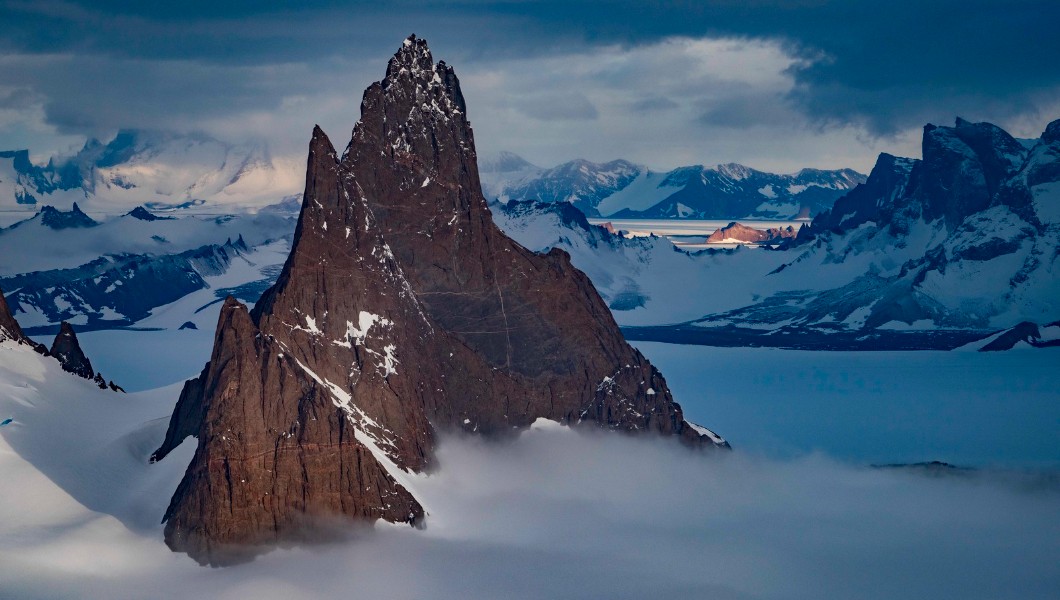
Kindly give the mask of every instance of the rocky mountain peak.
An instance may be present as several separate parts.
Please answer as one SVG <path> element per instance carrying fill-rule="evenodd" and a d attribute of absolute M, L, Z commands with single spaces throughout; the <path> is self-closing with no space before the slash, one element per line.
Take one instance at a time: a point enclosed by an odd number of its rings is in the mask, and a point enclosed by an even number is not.
<path fill-rule="evenodd" d="M 1049 123 L 1041 136 L 1041 140 L 1046 143 L 1052 143 L 1060 141 L 1060 118 Z"/>
<path fill-rule="evenodd" d="M 745 179 L 753 173 L 753 170 L 746 166 L 736 163 L 727 163 L 723 164 L 719 164 L 712 168 L 722 175 L 736 181 Z"/>
<path fill-rule="evenodd" d="M 972 123 L 958 118 L 955 128 L 926 125 L 922 146 L 923 160 L 915 176 L 916 195 L 923 217 L 929 221 L 943 217 L 948 228 L 953 229 L 966 217 L 987 208 L 1003 183 L 1014 175 L 1026 158 L 1027 150 L 1017 141 L 997 126 L 987 123 Z"/>
<path fill-rule="evenodd" d="M 99 224 L 81 210 L 77 203 L 74 202 L 70 211 L 62 211 L 51 206 L 46 206 L 42 207 L 39 213 L 41 217 L 41 224 L 55 230 L 84 227 L 93 227 Z"/>
<path fill-rule="evenodd" d="M 64 370 L 77 375 L 86 379 L 92 379 L 95 374 L 90 361 L 81 348 L 72 325 L 66 321 L 62 321 L 59 332 L 56 336 L 50 349 L 50 354 L 56 358 Z"/>
<path fill-rule="evenodd" d="M 175 217 L 163 216 L 159 216 L 150 212 L 141 205 L 126 213 L 126 216 L 149 222 L 161 220 L 173 220 Z"/>
<path fill-rule="evenodd" d="M 497 230 L 479 187 L 473 139 L 461 106 L 457 76 L 444 64 L 433 65 L 425 42 L 411 36 L 390 62 L 386 80 L 368 87 L 361 105 L 362 113 L 342 160 L 319 126 L 311 136 L 302 206 L 290 254 L 277 281 L 249 311 L 232 297 L 222 307 L 211 359 L 199 377 L 185 384 L 163 443 L 152 459 L 158 461 L 190 434 L 198 438 L 197 451 L 167 510 L 165 535 L 170 547 L 212 564 L 227 564 L 258 552 L 258 547 L 299 536 L 320 517 L 421 524 L 426 514 L 415 495 L 416 474 L 434 466 L 435 430 L 455 429 L 502 437 L 543 418 L 571 425 L 590 422 L 609 429 L 672 435 L 697 448 L 724 445 L 687 424 L 659 372 L 625 341 L 601 297 L 563 251 L 535 255 Z"/>
<path fill-rule="evenodd" d="M 381 81 L 381 86 L 385 91 L 393 87 L 403 88 L 412 93 L 417 101 L 425 103 L 420 108 L 438 111 L 453 111 L 466 112 L 465 104 L 454 70 L 442 61 L 435 64 L 430 50 L 425 40 L 412 34 L 404 41 L 402 46 L 389 61 L 385 78 Z"/>
<path fill-rule="evenodd" d="M 426 40 L 418 38 L 415 34 L 411 34 L 389 61 L 384 82 L 391 83 L 405 75 L 413 75 L 433 74 L 435 65 Z"/>

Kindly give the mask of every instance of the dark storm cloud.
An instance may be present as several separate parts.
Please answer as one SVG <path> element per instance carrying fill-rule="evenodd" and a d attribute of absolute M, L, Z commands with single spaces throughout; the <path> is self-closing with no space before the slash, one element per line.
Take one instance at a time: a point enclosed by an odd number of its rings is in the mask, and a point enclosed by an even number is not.
<path fill-rule="evenodd" d="M 792 68 L 798 86 L 792 97 L 812 118 L 857 122 L 877 133 L 890 134 L 904 127 L 920 125 L 927 119 L 969 111 L 1002 117 L 1042 107 L 1044 95 L 1060 86 L 1060 40 L 1054 25 L 1060 21 L 1060 4 L 1050 0 L 1016 0 L 1009 2 L 974 0 L 893 1 L 823 0 L 762 0 L 747 2 L 719 1 L 617 2 L 555 2 L 506 5 L 504 12 L 553 20 L 554 26 L 584 32 L 587 40 L 638 43 L 669 35 L 716 35 L 785 39 L 793 52 L 813 60 Z"/>
<path fill-rule="evenodd" d="M 1060 19 L 1060 4 L 1050 0 L 959 0 L 912 1 L 822 0 L 502 1 L 448 0 L 384 3 L 328 1 L 310 5 L 286 0 L 164 3 L 120 1 L 0 0 L 0 86 L 17 86 L 39 95 L 45 122 L 63 132 L 87 134 L 147 122 L 164 127 L 203 127 L 253 117 L 262 131 L 306 126 L 296 118 L 316 109 L 324 122 L 346 129 L 362 87 L 381 75 L 381 66 L 401 38 L 414 31 L 429 38 L 436 55 L 458 65 L 463 75 L 502 70 L 518 60 L 557 58 L 571 63 L 596 52 L 597 62 L 571 90 L 570 79 L 552 93 L 582 96 L 585 101 L 556 107 L 522 102 L 500 90 L 469 100 L 486 109 L 492 101 L 538 119 L 588 119 L 611 127 L 621 115 L 606 112 L 597 91 L 614 90 L 626 112 L 685 119 L 685 129 L 697 128 L 700 139 L 711 138 L 711 127 L 750 128 L 800 120 L 828 131 L 859 130 L 861 139 L 906 136 L 926 121 L 949 122 L 956 115 L 1025 127 L 1028 136 L 1060 111 L 1060 38 L 1049 29 Z M 692 56 L 631 69 L 598 53 L 604 47 L 620 53 L 683 38 L 739 40 L 774 44 L 794 59 L 786 70 L 790 85 L 749 94 L 743 107 L 727 93 L 711 106 L 712 90 L 679 88 Z M 291 95 L 310 99 L 289 125 L 276 122 Z M 548 72 L 524 74 L 549 86 Z M 693 116 L 668 103 L 701 107 Z M 653 93 L 654 78 L 668 89 Z M 675 125 L 660 124 L 659 130 L 681 130 Z M 347 99 L 340 119 L 339 97 Z M 487 129 L 501 125 L 478 121 Z"/>

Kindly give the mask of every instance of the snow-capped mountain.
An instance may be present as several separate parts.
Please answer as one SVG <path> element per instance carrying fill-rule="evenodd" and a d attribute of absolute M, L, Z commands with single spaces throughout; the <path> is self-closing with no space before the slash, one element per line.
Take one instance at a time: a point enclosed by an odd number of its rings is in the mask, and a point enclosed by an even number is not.
<path fill-rule="evenodd" d="M 710 250 L 693 253 L 681 250 L 665 237 L 653 236 L 625 237 L 600 226 L 590 224 L 582 213 L 568 203 L 515 202 L 504 204 L 496 203 L 491 206 L 496 224 L 521 245 L 538 252 L 546 252 L 555 247 L 568 252 L 574 265 L 589 276 L 597 290 L 608 304 L 617 322 L 624 326 L 669 324 L 693 320 L 705 314 L 752 302 L 763 276 L 776 268 L 782 261 L 782 253 L 745 248 Z"/>
<path fill-rule="evenodd" d="M 180 308 L 163 325 L 171 328 L 196 319 L 198 311 L 230 294 L 252 303 L 273 282 L 284 259 L 294 227 L 294 220 L 271 210 L 254 215 L 229 215 L 211 218 L 188 216 L 179 218 L 158 216 L 140 206 L 124 215 L 97 223 L 75 207 L 67 212 L 45 206 L 37 215 L 0 231 L 0 255 L 11 258 L 0 262 L 0 284 L 13 311 L 30 334 L 51 333 L 61 321 L 70 321 L 83 330 L 105 329 L 134 325 L 160 327 L 156 313 L 179 300 Z"/>
<path fill-rule="evenodd" d="M 91 138 L 75 155 L 54 157 L 44 166 L 32 164 L 27 150 L 0 152 L 0 209 L 33 211 L 45 204 L 65 209 L 77 201 L 91 212 L 111 212 L 127 210 L 137 205 L 158 209 L 192 206 L 204 203 L 255 208 L 272 203 L 299 191 L 302 166 L 299 162 L 272 156 L 265 145 L 250 144 L 232 145 L 204 135 L 187 135 L 141 130 L 123 130 L 106 143 Z"/>
<path fill-rule="evenodd" d="M 495 158 L 483 161 L 482 177 L 484 193 L 489 198 L 506 202 L 510 200 L 532 200 L 546 202 L 570 202 L 589 217 L 610 216 L 617 218 L 782 219 L 810 217 L 830 208 L 834 200 L 864 181 L 866 176 L 849 169 L 831 171 L 806 169 L 790 175 L 771 174 L 733 163 L 709 167 L 688 165 L 662 174 L 623 160 L 599 164 L 579 159 L 548 169 L 537 167 L 514 154 L 505 152 Z"/>
<path fill-rule="evenodd" d="M 42 271 L 0 279 L 0 286 L 13 291 L 6 296 L 11 309 L 27 326 L 27 331 L 48 330 L 47 325 L 74 319 L 91 329 L 126 326 L 148 317 L 152 309 L 178 300 L 196 291 L 210 287 L 205 278 L 224 274 L 232 265 L 233 261 L 250 253 L 240 237 L 236 242 L 206 246 L 176 254 L 153 255 L 135 254 L 107 255 L 73 269 Z"/>
<path fill-rule="evenodd" d="M 840 199 L 793 242 L 776 251 L 741 249 L 690 254 L 659 251 L 670 243 L 658 238 L 630 240 L 606 234 L 545 204 L 517 204 L 498 208 L 499 224 L 522 243 L 539 250 L 553 244 L 570 252 L 575 265 L 589 273 L 623 325 L 651 325 L 656 327 L 626 330 L 627 335 L 642 339 L 664 339 L 727 345 L 780 345 L 812 347 L 953 347 L 1026 322 L 1048 325 L 1060 318 L 1055 300 L 1060 291 L 1060 120 L 1050 124 L 1041 138 L 1028 147 L 992 124 L 957 121 L 956 127 L 925 127 L 923 161 L 882 155 L 867 182 Z"/>
<path fill-rule="evenodd" d="M 43 271 L 74 268 L 105 255 L 130 254 L 174 254 L 213 244 L 224 244 L 227 240 L 242 237 L 250 248 L 293 234 L 295 221 L 292 217 L 276 211 L 262 211 L 257 214 L 238 213 L 215 216 L 198 216 L 184 215 L 179 218 L 165 218 L 140 207 L 122 215 L 95 222 L 76 207 L 67 212 L 44 206 L 37 214 L 6 228 L 0 228 L 0 277 Z"/>
<path fill-rule="evenodd" d="M 922 161 L 899 160 L 884 154 L 877 164 L 864 191 L 840 200 L 832 211 L 817 218 L 809 230 L 817 240 L 794 248 L 798 256 L 784 267 L 797 269 L 825 257 L 838 268 L 848 264 L 861 266 L 861 275 L 843 288 L 843 302 L 834 302 L 830 314 L 843 321 L 857 309 L 866 328 L 893 322 L 957 328 L 1010 327 L 1023 320 L 1047 323 L 1059 317 L 1055 300 L 1060 291 L 1060 121 L 1053 121 L 1030 150 L 997 126 L 987 123 L 970 123 L 958 118 L 954 127 L 925 126 Z"/>

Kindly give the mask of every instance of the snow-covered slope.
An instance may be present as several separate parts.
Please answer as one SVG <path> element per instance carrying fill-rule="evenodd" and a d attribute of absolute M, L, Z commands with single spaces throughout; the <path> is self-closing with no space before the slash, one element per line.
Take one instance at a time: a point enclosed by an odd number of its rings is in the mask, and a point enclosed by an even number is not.
<path fill-rule="evenodd" d="M 33 210 L 44 204 L 66 209 L 75 201 L 92 213 L 124 212 L 139 204 L 155 209 L 202 204 L 258 208 L 300 191 L 303 165 L 298 162 L 272 156 L 264 145 L 232 145 L 204 135 L 183 135 L 135 130 L 123 130 L 107 143 L 92 139 L 74 156 L 55 157 L 45 166 L 31 164 L 26 151 L 0 152 L 0 210 Z"/>
<path fill-rule="evenodd" d="M 263 211 L 259 214 L 238 213 L 215 216 L 184 216 L 180 218 L 147 220 L 131 213 L 107 219 L 93 226 L 55 228 L 55 221 L 63 223 L 71 220 L 70 213 L 46 208 L 30 218 L 0 230 L 0 277 L 43 270 L 74 268 L 107 254 L 169 254 L 182 252 L 212 244 L 224 244 L 226 240 L 241 237 L 250 247 L 293 234 L 295 219 L 279 212 Z"/>
<path fill-rule="evenodd" d="M 778 250 L 710 251 L 691 255 L 679 252 L 662 239 L 629 240 L 587 226 L 564 209 L 519 202 L 495 208 L 500 226 L 522 243 L 537 251 L 556 245 L 571 253 L 573 262 L 591 277 L 623 325 L 674 325 L 670 327 L 625 332 L 637 339 L 664 339 L 728 345 L 785 345 L 820 348 L 851 347 L 955 347 L 1026 321 L 1044 325 L 1060 318 L 1055 298 L 1060 297 L 1060 195 L 1060 122 L 1054 122 L 1030 150 L 990 124 L 959 121 L 955 127 L 927 127 L 923 162 L 883 155 L 867 181 L 814 220 L 808 235 Z"/>
<path fill-rule="evenodd" d="M 666 238 L 654 236 L 624 237 L 589 223 L 581 212 L 569 204 L 514 202 L 492 205 L 494 220 L 509 236 L 531 250 L 542 252 L 556 246 L 570 253 L 573 264 L 589 276 L 621 325 L 654 325 L 689 321 L 712 311 L 721 311 L 752 302 L 764 276 L 782 263 L 782 256 L 778 253 L 746 248 L 715 250 L 693 253 L 682 251 Z"/>
<path fill-rule="evenodd" d="M 8 340 L 0 343 L 0 438 L 0 467 L 7 491 L 0 502 L 0 537 L 5 540 L 0 551 L 5 568 L 48 570 L 62 556 L 78 556 L 86 540 L 105 540 L 108 548 L 95 557 L 106 561 L 122 555 L 125 547 L 136 552 L 151 547 L 144 533 L 159 530 L 158 516 L 165 509 L 166 491 L 178 482 L 194 450 L 192 443 L 178 449 L 179 458 L 168 465 L 148 465 L 151 446 L 165 431 L 165 415 L 178 389 L 172 387 L 139 394 L 121 394 L 99 389 L 93 382 L 63 371 L 55 359 L 37 354 L 28 347 Z M 18 597 L 23 595 L 10 588 L 11 578 L 4 576 L 6 592 Z M 116 574 L 124 571 L 119 561 L 113 564 Z M 93 556 L 80 554 L 80 561 L 93 561 Z M 10 544 L 19 539 L 19 552 Z M 57 542 L 48 553 L 41 549 Z"/>
<path fill-rule="evenodd" d="M 665 173 L 659 173 L 623 160 L 599 164 L 579 159 L 548 169 L 541 169 L 510 153 L 504 153 L 498 158 L 484 161 L 481 176 L 486 197 L 504 202 L 511 200 L 529 200 L 572 203 L 589 217 L 735 219 L 748 218 L 785 219 L 815 215 L 831 206 L 835 199 L 865 180 L 864 176 L 850 169 L 831 171 L 804 169 L 792 175 L 780 175 L 758 171 L 738 164 L 681 167 Z"/>
<path fill-rule="evenodd" d="M 897 160 L 884 155 L 873 172 L 873 193 L 849 202 L 855 193 L 836 203 L 835 210 L 816 219 L 811 229 L 818 237 L 813 243 L 795 248 L 795 258 L 786 262 L 785 269 L 797 273 L 844 269 L 861 274 L 837 292 L 843 299 L 832 303 L 830 314 L 840 321 L 861 309 L 866 327 L 905 327 L 918 326 L 991 329 L 1011 327 L 1024 320 L 1045 324 L 1060 317 L 1055 300 L 1060 295 L 1060 222 L 1055 218 L 1060 197 L 1050 193 L 1060 176 L 1060 121 L 1052 123 L 1030 152 L 1001 129 L 987 123 L 974 124 L 958 119 L 955 127 L 925 127 L 923 161 Z"/>
<path fill-rule="evenodd" d="M 177 328 L 188 322 L 197 323 L 201 310 L 230 294 L 252 304 L 275 279 L 289 249 L 295 221 L 274 212 L 208 218 L 160 218 L 141 208 L 125 215 L 89 225 L 56 229 L 54 224 L 72 221 L 77 213 L 49 210 L 0 233 L 0 256 L 12 258 L 0 262 L 0 284 L 14 313 L 31 334 L 52 332 L 60 321 L 70 321 L 85 330 L 131 326 Z M 164 323 L 157 318 L 163 313 L 168 315 Z"/>

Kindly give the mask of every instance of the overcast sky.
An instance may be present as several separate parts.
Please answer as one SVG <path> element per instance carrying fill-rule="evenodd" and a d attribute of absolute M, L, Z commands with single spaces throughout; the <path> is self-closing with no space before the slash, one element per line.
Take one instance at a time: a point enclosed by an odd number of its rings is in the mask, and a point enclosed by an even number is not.
<path fill-rule="evenodd" d="M 384 74 L 386 61 L 410 32 L 428 39 L 435 57 L 454 66 L 462 81 L 481 156 L 508 149 L 546 167 L 578 156 L 599 161 L 624 157 L 657 168 L 736 161 L 767 170 L 792 171 L 805 166 L 870 168 L 880 150 L 918 157 L 921 126 L 927 122 L 950 124 L 955 116 L 998 123 L 1016 136 L 1037 137 L 1048 122 L 1060 116 L 1060 37 L 1055 32 L 1060 6 L 1055 0 L 834 1 L 830 0 L 526 1 L 429 0 L 389 2 L 318 2 L 309 10 L 300 2 L 257 0 L 175 2 L 0 0 L 0 148 L 29 147 L 37 159 L 82 144 L 87 135 L 104 138 L 125 127 L 205 132 L 224 140 L 265 139 L 275 154 L 303 155 L 314 122 L 321 124 L 339 146 L 349 137 L 364 87 Z"/>

